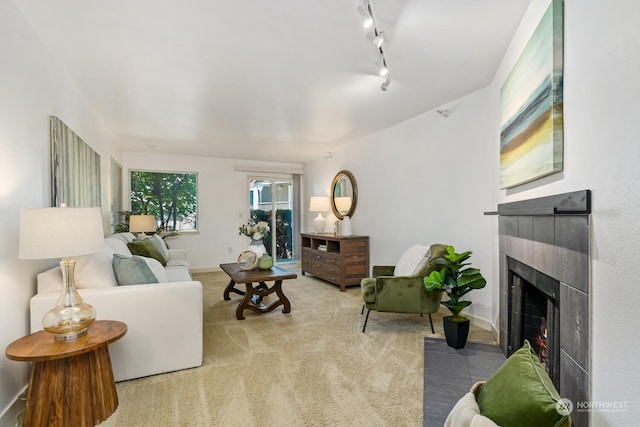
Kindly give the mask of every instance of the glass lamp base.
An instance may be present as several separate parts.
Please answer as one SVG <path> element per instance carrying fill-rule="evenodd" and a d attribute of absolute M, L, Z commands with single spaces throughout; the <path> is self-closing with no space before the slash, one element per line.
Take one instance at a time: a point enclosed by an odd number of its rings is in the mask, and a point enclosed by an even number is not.
<path fill-rule="evenodd" d="M 89 327 L 95 320 L 96 313 L 94 308 L 87 303 L 81 303 L 73 307 L 57 306 L 48 312 L 43 319 L 43 325 L 45 330 L 50 333 L 54 334 L 54 339 L 58 341 L 65 341 L 74 340 L 85 335 Z"/>
<path fill-rule="evenodd" d="M 43 319 L 43 326 L 46 331 L 54 334 L 54 339 L 61 341 L 73 340 L 85 335 L 89 327 L 94 321 L 96 317 L 96 311 L 93 306 L 83 302 L 75 287 L 74 276 L 75 261 L 66 257 L 64 260 L 60 262 L 63 278 L 62 291 L 55 307 L 46 313 Z"/>

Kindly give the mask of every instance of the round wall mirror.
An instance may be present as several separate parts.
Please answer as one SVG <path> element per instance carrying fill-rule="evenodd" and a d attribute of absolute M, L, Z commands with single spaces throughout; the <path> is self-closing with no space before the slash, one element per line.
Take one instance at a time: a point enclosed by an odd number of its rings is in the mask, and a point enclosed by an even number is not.
<path fill-rule="evenodd" d="M 341 170 L 334 178 L 331 186 L 330 203 L 333 213 L 338 219 L 342 219 L 346 216 L 352 217 L 355 211 L 357 203 L 357 185 L 354 176 L 348 170 Z"/>

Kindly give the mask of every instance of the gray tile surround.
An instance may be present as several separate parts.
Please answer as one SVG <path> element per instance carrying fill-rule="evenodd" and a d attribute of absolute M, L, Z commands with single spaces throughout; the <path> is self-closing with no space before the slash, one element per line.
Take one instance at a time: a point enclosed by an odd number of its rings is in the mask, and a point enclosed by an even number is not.
<path fill-rule="evenodd" d="M 553 214 L 554 209 L 547 207 L 541 209 L 538 205 L 547 203 L 550 199 L 559 197 L 563 195 L 526 201 L 521 205 L 517 202 L 499 206 L 500 286 L 500 345 L 506 354 L 509 325 L 508 320 L 509 276 L 508 259 L 512 258 L 559 281 L 560 327 L 560 394 L 574 402 L 590 400 L 590 328 L 589 324 L 590 302 L 589 284 L 590 262 L 590 193 L 586 191 L 587 202 L 585 212 L 574 214 Z M 573 426 L 589 426 L 589 414 L 585 412 L 579 413 L 572 413 Z M 529 215 L 525 207 L 535 205 L 538 212 Z M 580 192 L 574 194 L 583 196 Z"/>

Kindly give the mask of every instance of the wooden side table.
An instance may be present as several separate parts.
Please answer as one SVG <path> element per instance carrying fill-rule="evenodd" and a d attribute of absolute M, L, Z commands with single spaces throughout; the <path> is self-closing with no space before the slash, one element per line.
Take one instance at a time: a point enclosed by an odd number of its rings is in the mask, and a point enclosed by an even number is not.
<path fill-rule="evenodd" d="M 37 332 L 14 341 L 6 349 L 6 356 L 13 361 L 32 361 L 23 426 L 76 427 L 94 426 L 107 419 L 117 408 L 118 402 L 114 379 L 107 345 L 116 341 L 126 334 L 127 328 L 126 324 L 118 321 L 103 320 L 96 321 L 89 327 L 87 335 L 72 341 L 55 341 L 53 335 L 45 331 Z"/>

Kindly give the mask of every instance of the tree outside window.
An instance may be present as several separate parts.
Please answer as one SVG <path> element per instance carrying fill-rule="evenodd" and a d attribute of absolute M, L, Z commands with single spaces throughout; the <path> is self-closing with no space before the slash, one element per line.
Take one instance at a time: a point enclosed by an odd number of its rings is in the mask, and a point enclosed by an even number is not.
<path fill-rule="evenodd" d="M 135 214 L 146 214 L 155 215 L 161 229 L 165 231 L 197 230 L 197 173 L 152 172 L 148 171 L 132 170 L 130 174 L 131 202 L 131 211 Z"/>

